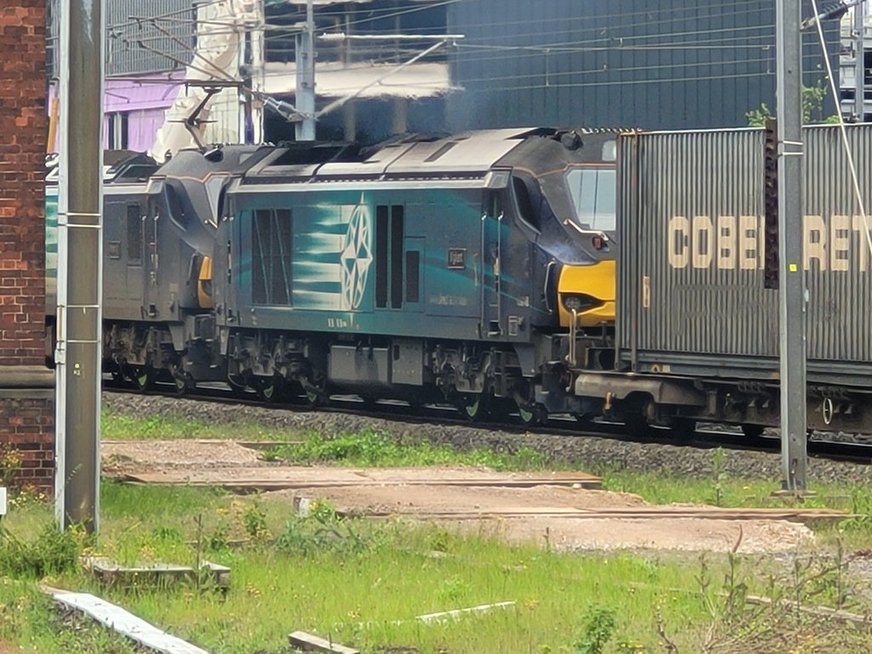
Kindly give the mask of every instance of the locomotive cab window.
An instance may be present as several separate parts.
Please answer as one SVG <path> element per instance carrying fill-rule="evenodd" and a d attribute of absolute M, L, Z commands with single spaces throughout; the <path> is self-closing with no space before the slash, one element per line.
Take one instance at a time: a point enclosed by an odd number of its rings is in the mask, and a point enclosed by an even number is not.
<path fill-rule="evenodd" d="M 541 231 L 541 224 L 539 213 L 536 209 L 534 202 L 538 200 L 538 189 L 535 182 L 516 175 L 512 179 L 512 183 L 517 214 L 524 222 L 538 232 Z"/>
<path fill-rule="evenodd" d="M 616 173 L 615 169 L 595 168 L 578 168 L 570 170 L 566 174 L 567 184 L 575 213 L 574 217 L 577 224 L 584 229 L 603 231 L 614 231 L 616 227 Z"/>
<path fill-rule="evenodd" d="M 180 183 L 175 180 L 171 180 L 165 185 L 166 201 L 170 219 L 180 227 L 187 230 L 191 218 L 188 214 L 183 199 L 185 192 Z"/>

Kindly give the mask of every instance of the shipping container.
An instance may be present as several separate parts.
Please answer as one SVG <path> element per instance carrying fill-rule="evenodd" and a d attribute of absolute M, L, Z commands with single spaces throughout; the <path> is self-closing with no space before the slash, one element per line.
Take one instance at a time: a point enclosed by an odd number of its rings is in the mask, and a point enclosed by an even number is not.
<path fill-rule="evenodd" d="M 705 377 L 764 380 L 777 378 L 779 348 L 778 291 L 764 288 L 764 132 L 760 129 L 695 132 L 641 133 L 621 138 L 618 164 L 619 180 L 618 240 L 620 249 L 617 337 L 620 364 L 636 371 Z M 792 228 L 802 230 L 804 249 L 803 269 L 807 285 L 807 348 L 809 382 L 863 387 L 872 380 L 872 244 L 869 219 L 862 216 L 843 140 L 837 126 L 815 126 L 803 130 L 802 220 Z M 845 132 L 856 164 L 857 183 L 866 212 L 872 207 L 872 125 L 848 125 Z"/>

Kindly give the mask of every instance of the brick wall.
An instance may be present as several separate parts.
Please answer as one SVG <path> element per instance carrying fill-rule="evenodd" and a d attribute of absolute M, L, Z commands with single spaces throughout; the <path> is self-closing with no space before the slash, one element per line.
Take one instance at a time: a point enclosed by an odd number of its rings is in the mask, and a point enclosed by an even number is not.
<path fill-rule="evenodd" d="M 8 478 L 10 473 L 2 468 L 12 462 L 21 462 L 12 475 L 16 481 L 49 490 L 53 482 L 54 437 L 53 376 L 44 366 L 44 162 L 47 135 L 45 58 L 46 48 L 45 36 L 46 0 L 4 0 L 0 5 L 0 474 Z"/>

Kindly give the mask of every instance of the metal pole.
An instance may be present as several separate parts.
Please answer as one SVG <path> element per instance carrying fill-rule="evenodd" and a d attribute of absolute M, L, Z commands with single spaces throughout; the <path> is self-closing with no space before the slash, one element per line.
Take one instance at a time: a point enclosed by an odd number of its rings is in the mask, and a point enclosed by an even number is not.
<path fill-rule="evenodd" d="M 800 18 L 801 0 L 776 0 L 777 104 L 779 166 L 778 187 L 779 202 L 778 215 L 780 258 L 780 278 L 779 287 L 781 448 L 784 491 L 800 492 L 807 489 L 806 367 L 805 280 L 802 232 L 802 142 L 801 86 L 802 82 Z"/>
<path fill-rule="evenodd" d="M 862 1 L 854 7 L 854 26 L 855 36 L 854 40 L 855 58 L 855 108 L 854 113 L 858 122 L 864 122 L 865 116 L 865 7 Z"/>
<path fill-rule="evenodd" d="M 61 123 L 58 224 L 59 228 L 57 333 L 56 470 L 56 514 L 62 529 L 81 523 L 90 533 L 98 530 L 99 498 L 99 429 L 101 372 L 102 220 L 103 29 L 105 0 L 61 0 L 61 75 L 60 79 Z"/>
<path fill-rule="evenodd" d="M 307 13 L 306 30 L 297 37 L 296 88 L 296 105 L 298 112 L 304 117 L 296 126 L 296 140 L 301 141 L 315 141 L 315 63 L 314 40 L 314 17 L 313 0 L 307 0 Z"/>

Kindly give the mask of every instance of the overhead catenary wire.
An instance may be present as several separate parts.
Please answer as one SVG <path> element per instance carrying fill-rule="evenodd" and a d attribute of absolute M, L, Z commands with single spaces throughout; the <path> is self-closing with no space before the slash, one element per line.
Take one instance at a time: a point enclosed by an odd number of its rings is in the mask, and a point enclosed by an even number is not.
<path fill-rule="evenodd" d="M 590 39 L 556 39 L 560 34 L 577 34 L 577 27 L 557 30 L 546 43 L 529 45 L 481 43 L 452 43 L 452 55 L 460 66 L 482 65 L 520 57 L 528 59 L 524 73 L 511 76 L 460 76 L 461 84 L 488 83 L 485 89 L 468 88 L 469 93 L 547 88 L 590 88 L 598 86 L 681 83 L 775 75 L 770 66 L 775 58 L 771 38 L 755 32 L 768 29 L 770 25 L 750 25 L 743 28 L 725 28 L 714 30 L 674 30 L 658 34 L 592 34 Z M 152 17 L 139 17 L 134 21 L 116 26 L 149 24 L 159 27 L 161 23 L 168 28 L 160 34 L 140 35 L 135 40 L 122 36 L 120 40 L 128 44 L 138 43 L 154 55 L 167 56 L 162 47 L 169 35 L 183 52 L 194 52 L 193 45 L 184 41 L 192 37 L 174 31 L 178 24 L 188 24 L 193 30 L 197 24 L 190 11 L 177 10 Z M 669 62 L 643 66 L 620 56 L 645 52 L 656 57 L 658 52 L 668 53 L 676 50 L 722 52 L 735 51 L 736 57 L 720 61 L 702 55 L 678 65 Z M 368 24 L 388 18 L 476 0 L 452 0 L 384 13 L 376 13 L 369 9 L 357 11 L 319 11 L 319 18 L 343 16 L 350 14 L 362 17 L 341 26 Z M 356 47 L 355 55 L 370 57 L 368 61 L 348 64 L 346 71 L 370 69 L 380 64 L 395 64 L 399 56 L 412 56 L 410 50 L 399 47 L 387 54 L 371 49 Z M 663 9 L 658 11 L 612 12 L 613 16 L 639 16 L 639 22 L 622 23 L 622 29 L 649 24 L 651 15 L 655 15 L 668 25 L 687 20 L 678 9 Z M 606 59 L 601 67 L 567 70 L 561 64 L 550 70 L 547 62 L 574 54 L 602 53 Z M 735 3 L 723 3 L 706 9 L 706 16 L 741 16 L 761 13 L 759 0 Z M 301 32 L 297 26 L 285 26 L 265 20 L 248 27 L 254 31 L 261 30 L 268 33 L 264 38 L 265 43 Z M 573 25 L 585 25 L 604 16 L 600 14 L 569 18 Z M 658 79 L 616 79 L 648 72 L 667 74 Z M 543 35 L 541 30 L 512 34 L 519 42 Z M 762 56 L 746 59 L 738 56 L 739 52 L 760 49 Z M 504 25 L 518 25 L 524 20 L 490 22 L 491 29 Z M 177 55 L 166 58 L 179 66 L 191 65 Z M 700 69 L 707 66 L 715 67 L 714 72 L 704 75 Z M 233 79 L 227 71 L 222 71 L 221 79 Z M 210 21 L 214 28 L 220 29 L 221 21 Z M 270 50 L 274 53 L 284 51 L 272 45 Z M 251 89 L 240 86 L 244 93 L 253 93 Z M 336 33 L 328 29 L 321 32 L 327 35 Z M 213 0 L 205 4 L 216 4 L 224 0 Z M 583 27 L 581 31 L 592 31 L 593 27 Z M 554 25 L 566 25 L 565 19 Z M 428 29 L 418 27 L 423 35 Z M 747 73 L 749 66 L 758 69 Z M 146 47 L 153 42 L 157 47 Z"/>
<path fill-rule="evenodd" d="M 656 34 L 631 35 L 633 34 L 611 35 L 590 39 L 570 41 L 552 41 L 539 45 L 497 45 L 466 43 L 458 49 L 471 51 L 488 48 L 525 49 L 547 51 L 552 55 L 557 53 L 559 48 L 574 48 L 578 51 L 585 52 L 595 50 L 597 42 L 608 44 L 601 47 L 602 51 L 628 51 L 632 48 L 660 49 L 700 49 L 719 49 L 726 50 L 732 47 L 742 47 L 746 49 L 752 49 L 756 47 L 766 48 L 767 44 L 763 42 L 758 46 L 752 43 L 738 46 L 722 42 L 717 44 L 710 37 L 702 41 L 666 44 L 649 43 L 638 45 L 639 41 L 656 41 L 664 38 L 682 35 L 686 37 L 697 36 L 711 37 L 713 33 L 709 30 L 686 31 Z M 458 4 L 455 2 L 445 2 L 447 3 L 428 4 L 406 10 L 380 15 L 369 10 L 356 13 L 366 13 L 366 18 L 353 23 L 362 23 L 380 20 L 386 16 L 401 15 L 425 10 L 440 5 Z M 265 41 L 269 44 L 272 38 L 282 38 L 287 34 L 299 34 L 299 29 L 287 29 L 277 25 L 265 24 L 254 26 L 254 29 L 275 30 L 275 35 L 265 37 Z M 168 18 L 191 24 L 193 29 L 194 19 L 177 19 L 176 17 L 186 12 L 174 11 L 146 19 L 138 17 L 137 21 L 147 20 L 152 21 Z M 719 17 L 744 15 L 759 12 L 746 10 L 729 12 L 708 12 Z M 766 29 L 767 26 L 751 26 L 744 28 L 725 28 L 723 32 L 733 32 L 746 33 L 748 29 Z M 571 18 L 568 22 L 583 22 L 587 20 L 601 19 L 602 15 Z M 652 16 L 655 12 L 644 11 L 615 14 L 625 17 L 629 15 Z M 529 36 L 538 36 L 540 32 L 532 33 L 514 34 L 514 38 L 521 40 Z M 622 31 L 635 25 L 648 24 L 649 20 L 644 23 L 622 23 Z M 678 10 L 659 10 L 656 14 L 659 18 L 666 14 L 674 13 Z M 342 12 L 320 12 L 320 17 L 342 15 Z M 736 7 L 734 3 L 725 3 L 714 7 L 723 9 Z M 750 0 L 742 4 L 749 6 L 759 7 L 757 0 Z M 499 21 L 496 25 L 512 25 L 519 21 Z M 147 42 L 145 38 L 159 40 L 159 36 L 145 37 L 140 36 L 137 40 Z M 273 49 L 273 52 L 291 51 L 288 49 Z M 744 36 L 745 40 L 762 37 Z M 478 61 L 483 62 L 485 58 L 479 57 Z M 495 24 L 491 23 L 490 27 L 493 28 Z M 131 24 L 140 24 L 138 21 Z M 497 61 L 496 57 L 490 60 Z M 674 20 L 679 20 L 681 15 Z M 619 42 L 616 47 L 615 41 Z M 565 24 L 567 20 L 560 23 Z M 718 64 L 722 62 L 712 62 Z"/>

